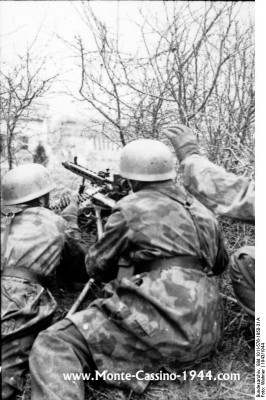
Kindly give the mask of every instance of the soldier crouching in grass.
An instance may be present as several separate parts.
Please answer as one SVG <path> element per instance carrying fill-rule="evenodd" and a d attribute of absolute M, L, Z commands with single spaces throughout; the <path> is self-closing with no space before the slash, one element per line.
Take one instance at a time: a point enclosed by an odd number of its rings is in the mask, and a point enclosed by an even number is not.
<path fill-rule="evenodd" d="M 106 383 L 122 388 L 127 388 L 142 394 L 150 381 L 137 379 L 136 375 L 140 370 L 145 374 L 152 374 L 163 368 L 170 372 L 177 372 L 191 367 L 209 355 L 218 345 L 222 332 L 222 311 L 218 288 L 212 275 L 223 273 L 229 260 L 220 237 L 217 222 L 213 214 L 174 183 L 175 174 L 173 157 L 169 149 L 161 142 L 147 139 L 130 142 L 122 151 L 120 163 L 120 174 L 129 181 L 133 192 L 118 202 L 106 224 L 102 238 L 89 249 L 86 259 L 87 273 L 96 279 L 116 276 L 118 271 L 118 277 L 105 285 L 103 298 L 97 299 L 85 310 L 57 323 L 39 335 L 33 347 L 30 358 L 30 364 L 33 400 L 84 399 L 84 382 L 80 380 L 64 380 L 63 373 L 80 373 L 97 370 L 99 374 L 106 372 Z M 130 267 L 135 267 L 131 277 L 120 275 Z M 132 379 L 111 379 L 126 374 Z"/>
<path fill-rule="evenodd" d="M 38 333 L 50 325 L 57 303 L 47 288 L 48 278 L 54 275 L 58 266 L 65 268 L 65 272 L 80 280 L 87 276 L 84 263 L 87 249 L 81 238 L 81 233 L 77 225 L 77 207 L 74 198 L 60 216 L 47 209 L 49 202 L 49 193 L 55 187 L 46 168 L 38 164 L 26 164 L 15 168 L 7 173 L 3 179 L 2 186 L 3 204 L 1 224 L 1 283 L 2 355 L 2 399 L 15 399 L 17 394 L 23 389 L 24 378 L 28 368 L 28 359 L 31 347 Z"/>

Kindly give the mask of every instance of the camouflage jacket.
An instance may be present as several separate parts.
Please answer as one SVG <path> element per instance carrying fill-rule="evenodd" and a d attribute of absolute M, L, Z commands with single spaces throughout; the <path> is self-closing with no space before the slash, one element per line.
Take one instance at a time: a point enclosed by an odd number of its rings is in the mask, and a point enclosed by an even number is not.
<path fill-rule="evenodd" d="M 139 371 L 149 374 L 157 372 L 160 368 L 164 367 L 171 371 L 180 370 L 200 360 L 216 347 L 221 335 L 221 323 L 222 315 L 218 289 L 214 279 L 207 276 L 202 270 L 193 269 L 188 262 L 187 267 L 174 266 L 141 273 L 130 278 L 115 279 L 105 286 L 103 298 L 94 301 L 88 309 L 75 314 L 70 318 L 86 339 L 98 370 L 114 373 L 129 373 L 133 376 L 130 380 L 108 379 L 107 383 L 132 389 L 141 394 L 151 379 L 137 379 L 135 375 Z M 169 182 L 162 184 L 147 184 L 143 189 L 124 198 L 118 202 L 107 222 L 103 237 L 89 249 L 86 259 L 88 273 L 95 276 L 109 274 L 121 256 L 136 264 L 160 258 L 169 258 L 181 255 L 189 255 L 199 257 L 203 251 L 210 264 L 209 269 L 216 261 L 223 263 L 226 256 L 225 251 L 219 251 L 219 235 L 217 223 L 212 213 L 195 199 L 191 207 L 200 227 L 204 248 L 201 252 L 197 230 L 188 210 L 173 198 L 177 196 L 185 199 L 185 192 Z"/>
<path fill-rule="evenodd" d="M 21 205 L 22 212 L 16 214 L 11 224 L 11 228 L 7 240 L 5 255 L 6 259 L 5 269 L 11 267 L 26 268 L 45 277 L 50 277 L 54 275 L 62 257 L 67 274 L 72 267 L 72 277 L 84 267 L 85 253 L 87 249 L 81 239 L 81 235 L 75 218 L 65 211 L 65 219 L 42 207 L 29 207 L 25 205 Z M 44 288 L 39 284 L 23 279 L 13 277 L 3 276 L 1 280 L 2 288 L 1 292 L 2 304 L 1 310 L 2 320 L 2 336 L 20 332 L 50 317 L 55 309 L 56 303 L 49 290 Z M 1 241 L 2 245 L 5 232 L 5 216 L 1 220 Z"/>
<path fill-rule="evenodd" d="M 192 155 L 184 159 L 181 164 L 184 176 L 184 186 L 202 203 L 217 214 L 230 217 L 252 223 L 254 223 L 255 217 L 255 182 L 246 177 L 238 176 L 227 172 L 221 167 L 215 165 L 200 155 Z"/>
<path fill-rule="evenodd" d="M 121 256 L 129 264 L 135 264 L 160 258 L 166 258 L 185 255 L 199 257 L 203 256 L 208 263 L 208 269 L 211 270 L 215 262 L 218 248 L 221 243 L 217 222 L 212 213 L 199 203 L 196 199 L 192 199 L 191 211 L 195 217 L 198 226 L 195 226 L 190 214 L 186 208 L 172 198 L 176 196 L 186 202 L 187 195 L 183 188 L 178 188 L 173 183 L 147 184 L 145 188 L 124 198 L 118 202 L 107 222 L 102 239 L 89 249 L 86 259 L 87 271 L 89 275 L 103 277 L 116 276 L 118 263 Z M 113 269 L 116 274 L 111 274 Z M 197 231 L 200 231 L 200 239 Z"/>

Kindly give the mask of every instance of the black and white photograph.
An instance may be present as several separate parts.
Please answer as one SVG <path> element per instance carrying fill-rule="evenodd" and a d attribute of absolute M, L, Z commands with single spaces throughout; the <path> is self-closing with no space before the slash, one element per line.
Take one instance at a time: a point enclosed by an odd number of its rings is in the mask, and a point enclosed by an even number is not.
<path fill-rule="evenodd" d="M 2 400 L 245 400 L 265 397 L 265 355 L 266 329 L 263 266 L 263 192 L 259 192 L 259 233 L 256 237 L 256 251 L 260 249 L 255 292 L 255 68 L 257 88 L 262 97 L 256 103 L 256 126 L 261 137 L 264 127 L 257 124 L 257 105 L 263 121 L 265 65 L 260 56 L 263 52 L 263 8 L 253 1 L 46 0 L 42 1 L 2 0 L 0 6 L 0 114 L 1 188 L 1 384 Z M 259 184 L 263 190 L 263 142 L 259 148 Z M 255 7 L 256 11 L 256 66 L 255 61 Z"/>

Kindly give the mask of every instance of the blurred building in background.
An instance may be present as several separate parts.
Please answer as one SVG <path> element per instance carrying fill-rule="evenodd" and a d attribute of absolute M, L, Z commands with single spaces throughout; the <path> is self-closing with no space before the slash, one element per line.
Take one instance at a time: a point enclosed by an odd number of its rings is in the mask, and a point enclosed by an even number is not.
<path fill-rule="evenodd" d="M 66 117 L 56 118 L 46 117 L 48 118 L 33 118 L 25 121 L 25 126 L 21 128 L 21 132 L 16 132 L 16 138 L 14 142 L 14 165 L 17 165 L 29 162 L 33 162 L 35 153 L 37 146 L 41 143 L 44 147 L 49 160 L 47 167 L 52 170 L 61 165 L 62 161 L 73 161 L 74 157 L 78 157 L 78 163 L 96 171 L 103 170 L 109 168 L 111 172 L 117 172 L 119 156 L 121 147 L 95 127 L 91 128 L 89 126 L 94 124 L 80 119 L 71 119 Z M 1 162 L 2 171 L 8 170 L 7 155 L 7 134 L 2 123 L 0 138 Z"/>

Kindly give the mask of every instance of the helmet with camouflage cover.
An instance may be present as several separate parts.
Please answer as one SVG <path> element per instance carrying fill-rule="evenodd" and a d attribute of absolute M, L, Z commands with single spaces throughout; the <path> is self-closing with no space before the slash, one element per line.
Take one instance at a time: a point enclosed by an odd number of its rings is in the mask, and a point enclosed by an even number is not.
<path fill-rule="evenodd" d="M 30 163 L 21 165 L 11 170 L 6 173 L 3 179 L 2 186 L 2 190 L 3 202 L 6 206 L 19 204 L 35 199 L 44 195 L 48 193 L 53 190 L 55 186 L 50 177 L 48 170 L 43 166 L 39 164 L 34 163 Z"/>
<path fill-rule="evenodd" d="M 123 148 L 120 160 L 120 175 L 128 179 L 146 182 L 159 181 L 174 179 L 176 175 L 175 168 L 174 169 L 175 163 L 174 158 L 171 152 L 166 145 L 159 141 L 150 139 L 139 139 L 129 143 Z"/>

